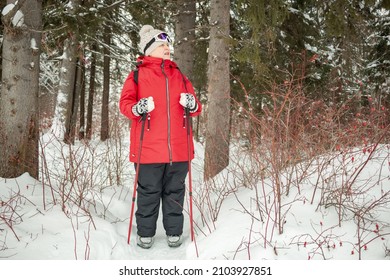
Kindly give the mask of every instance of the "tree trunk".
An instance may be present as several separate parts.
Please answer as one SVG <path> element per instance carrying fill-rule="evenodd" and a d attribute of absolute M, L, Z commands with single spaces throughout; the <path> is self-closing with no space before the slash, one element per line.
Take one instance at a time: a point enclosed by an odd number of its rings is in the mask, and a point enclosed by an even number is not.
<path fill-rule="evenodd" d="M 75 106 L 74 101 L 75 87 L 78 56 L 77 56 L 79 44 L 79 33 L 77 29 L 79 27 L 75 27 L 67 32 L 67 38 L 64 43 L 64 47 L 59 75 L 60 75 L 57 98 L 57 101 L 55 113 L 54 124 L 57 125 L 63 135 L 58 135 L 59 138 L 63 138 L 64 143 L 72 143 L 72 138 L 71 134 L 74 130 L 72 118 L 74 117 L 73 111 Z M 80 5 L 80 0 L 69 0 L 69 14 L 77 18 L 77 10 Z M 64 128 L 64 131 L 60 128 Z"/>
<path fill-rule="evenodd" d="M 83 64 L 81 65 L 82 77 L 82 81 L 80 93 L 80 106 L 79 125 L 80 123 L 79 132 L 79 139 L 84 139 L 85 137 L 85 65 Z"/>
<path fill-rule="evenodd" d="M 26 172 L 36 179 L 39 175 L 39 161 L 38 144 L 39 136 L 38 103 L 41 37 L 42 21 L 42 1 L 31 0 L 27 1 L 19 1 L 14 5 L 15 1 L 7 0 L 8 7 L 15 7 L 2 17 L 4 25 L 2 59 L 2 68 L 7 70 L 2 72 L 2 82 L 0 100 L 0 177 L 8 178 L 17 177 Z M 16 20 L 19 15 L 25 15 L 18 21 Z"/>
<path fill-rule="evenodd" d="M 77 120 L 78 112 L 80 101 L 80 97 L 83 85 L 83 71 L 80 60 L 76 66 L 76 75 L 74 88 L 72 92 L 71 105 L 69 105 L 70 112 L 67 113 L 70 115 L 69 121 L 66 125 L 65 137 L 64 138 L 65 143 L 74 144 L 76 133 Z"/>
<path fill-rule="evenodd" d="M 103 92 L 102 101 L 101 124 L 101 141 L 106 141 L 109 137 L 109 101 L 110 79 L 110 51 L 109 47 L 111 42 L 111 30 L 109 26 L 105 26 L 104 33 L 104 46 L 103 50 L 104 54 L 103 71 Z"/>
<path fill-rule="evenodd" d="M 76 80 L 77 60 L 76 56 L 78 43 L 76 38 L 68 38 L 65 46 L 61 69 L 60 76 L 59 94 L 58 95 L 60 102 L 66 100 L 65 126 L 65 130 L 63 139 L 65 143 L 71 143 L 72 141 L 71 133 L 72 129 L 72 120 L 74 108 L 75 96 L 75 84 Z M 68 98 L 60 98 L 66 96 Z"/>
<path fill-rule="evenodd" d="M 93 109 L 95 90 L 96 67 L 96 56 L 97 48 L 96 44 L 93 44 L 92 47 L 91 67 L 90 69 L 89 90 L 88 98 L 87 113 L 86 139 L 91 140 L 92 134 L 92 121 Z"/>
<path fill-rule="evenodd" d="M 229 47 L 228 43 L 230 30 L 229 26 L 230 20 L 230 0 L 211 0 L 210 22 L 213 24 L 210 31 L 210 38 L 208 60 L 208 88 L 209 102 L 207 110 L 206 138 L 205 155 L 205 165 L 204 176 L 206 180 L 215 176 L 229 164 L 230 120 L 230 89 L 229 66 Z"/>
<path fill-rule="evenodd" d="M 193 70 L 195 51 L 195 30 L 196 8 L 196 0 L 178 0 L 177 3 L 178 7 L 178 11 L 175 28 L 176 38 L 175 42 L 176 42 L 174 57 L 174 59 L 180 68 L 183 73 L 192 81 L 193 79 Z"/>

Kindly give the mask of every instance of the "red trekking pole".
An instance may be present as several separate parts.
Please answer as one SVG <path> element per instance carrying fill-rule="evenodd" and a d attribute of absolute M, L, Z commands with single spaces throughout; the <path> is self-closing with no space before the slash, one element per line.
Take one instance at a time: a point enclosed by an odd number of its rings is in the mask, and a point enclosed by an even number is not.
<path fill-rule="evenodd" d="M 194 240 L 193 211 L 193 207 L 192 186 L 192 182 L 191 161 L 191 151 L 190 147 L 191 139 L 190 135 L 191 127 L 189 108 L 185 108 L 185 112 L 187 129 L 187 137 L 188 157 L 188 166 L 189 186 L 189 201 L 190 199 L 189 205 L 190 219 L 190 223 L 191 241 L 195 241 Z"/>
<path fill-rule="evenodd" d="M 145 122 L 147 114 L 145 113 L 144 113 L 141 118 L 142 125 L 141 130 L 140 140 L 137 158 L 136 169 L 133 191 L 132 202 L 131 210 L 129 227 L 128 234 L 128 244 L 130 244 L 130 238 L 132 229 L 132 225 L 134 213 L 134 209 L 136 197 L 136 193 L 138 182 L 139 170 L 141 153 L 143 140 L 145 126 Z"/>

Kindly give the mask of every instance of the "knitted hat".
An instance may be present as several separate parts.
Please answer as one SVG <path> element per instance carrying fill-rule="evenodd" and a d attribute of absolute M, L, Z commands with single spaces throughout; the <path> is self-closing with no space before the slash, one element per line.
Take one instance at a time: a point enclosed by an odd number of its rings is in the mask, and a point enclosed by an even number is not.
<path fill-rule="evenodd" d="M 146 56 L 150 54 L 154 49 L 161 45 L 161 42 L 154 42 L 148 46 L 147 46 L 150 41 L 155 37 L 153 36 L 155 36 L 165 32 L 157 29 L 155 29 L 150 25 L 144 25 L 139 32 L 140 38 L 140 43 L 139 45 L 141 52 L 145 54 Z M 146 49 L 145 51 L 145 47 L 147 47 Z"/>

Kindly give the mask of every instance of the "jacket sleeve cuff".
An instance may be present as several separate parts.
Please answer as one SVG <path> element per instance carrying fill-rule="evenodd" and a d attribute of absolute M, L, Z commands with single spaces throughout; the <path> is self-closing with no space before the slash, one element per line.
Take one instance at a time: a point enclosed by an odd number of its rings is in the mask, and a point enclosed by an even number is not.
<path fill-rule="evenodd" d="M 198 105 L 196 101 L 195 103 L 195 107 L 194 108 L 189 110 L 191 112 L 189 113 L 193 113 L 197 112 L 198 108 Z"/>
<path fill-rule="evenodd" d="M 134 105 L 132 107 L 132 112 L 135 116 L 139 117 L 140 115 L 137 111 L 137 107 L 138 106 Z"/>

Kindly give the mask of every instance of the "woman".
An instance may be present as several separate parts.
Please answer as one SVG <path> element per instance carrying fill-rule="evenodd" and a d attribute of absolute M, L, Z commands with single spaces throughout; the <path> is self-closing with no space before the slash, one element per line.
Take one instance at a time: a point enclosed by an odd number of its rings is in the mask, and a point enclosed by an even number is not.
<path fill-rule="evenodd" d="M 160 205 L 160 200 L 162 204 L 163 224 L 167 237 L 168 246 L 175 247 L 182 245 L 183 219 L 183 205 L 185 193 L 185 181 L 188 171 L 188 157 L 187 130 L 185 126 L 185 109 L 189 110 L 191 117 L 200 114 L 202 106 L 195 96 L 192 84 L 180 71 L 176 64 L 171 59 L 170 48 L 171 40 L 167 34 L 146 24 L 140 31 L 140 49 L 145 54 L 137 59 L 137 70 L 130 73 L 124 84 L 119 104 L 121 113 L 132 120 L 130 139 L 130 161 L 140 165 L 138 178 L 136 219 L 137 227 L 137 244 L 143 248 L 149 248 L 153 245 Z M 138 155 L 143 116 L 146 116 L 144 135 L 142 143 L 142 152 L 138 160 Z M 194 157 L 194 148 L 191 130 L 190 153 L 191 161 Z"/>

